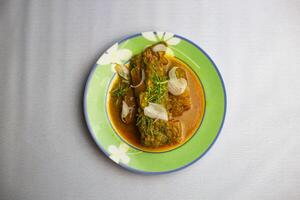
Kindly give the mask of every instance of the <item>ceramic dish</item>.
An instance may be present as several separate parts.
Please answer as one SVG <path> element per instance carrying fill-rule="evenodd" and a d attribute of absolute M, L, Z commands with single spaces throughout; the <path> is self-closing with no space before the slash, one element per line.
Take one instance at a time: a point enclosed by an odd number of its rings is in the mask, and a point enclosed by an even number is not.
<path fill-rule="evenodd" d="M 219 72 L 216 66 L 210 57 L 197 45 L 184 37 L 174 34 L 166 32 L 142 32 L 128 37 L 114 44 L 105 52 L 101 56 L 90 72 L 86 85 L 84 95 L 84 113 L 87 124 L 92 137 L 100 149 L 117 164 L 131 171 L 150 174 L 156 174 L 172 172 L 186 167 L 198 160 L 207 152 L 217 139 L 224 121 L 226 109 L 226 95 L 223 81 Z M 108 93 L 111 82 L 116 74 L 114 68 L 115 63 L 127 63 L 133 55 L 140 53 L 147 47 L 160 41 L 168 43 L 167 54 L 176 57 L 189 66 L 197 76 L 201 82 L 205 95 L 205 112 L 202 120 L 192 137 L 182 145 L 169 151 L 161 152 L 149 152 L 141 150 L 128 143 L 117 134 L 110 121 L 107 111 Z"/>

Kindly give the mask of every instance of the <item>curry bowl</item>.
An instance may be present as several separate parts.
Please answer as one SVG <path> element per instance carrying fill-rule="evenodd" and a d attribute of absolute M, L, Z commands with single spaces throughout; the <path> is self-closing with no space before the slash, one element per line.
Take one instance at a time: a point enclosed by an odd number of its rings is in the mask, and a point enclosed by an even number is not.
<path fill-rule="evenodd" d="M 218 137 L 224 121 L 226 109 L 226 97 L 224 84 L 221 76 L 216 66 L 209 56 L 197 45 L 184 37 L 168 32 L 142 32 L 128 37 L 114 44 L 102 54 L 90 72 L 86 85 L 84 95 L 84 114 L 90 134 L 100 149 L 114 162 L 131 171 L 152 174 L 157 174 L 175 171 L 190 165 L 203 156 L 210 148 Z"/>

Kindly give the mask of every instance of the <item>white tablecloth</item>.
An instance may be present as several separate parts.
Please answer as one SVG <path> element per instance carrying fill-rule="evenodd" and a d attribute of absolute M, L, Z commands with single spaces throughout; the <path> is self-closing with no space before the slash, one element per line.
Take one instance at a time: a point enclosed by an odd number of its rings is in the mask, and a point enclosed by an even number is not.
<path fill-rule="evenodd" d="M 291 200 L 300 199 L 300 13 L 300 0 L 258 0 L 198 1 L 186 0 L 182 1 L 166 0 L 139 1 L 59 0 L 37 0 L 25 1 L 5 0 L 0 2 L 0 200 L 52 200 L 56 199 L 73 200 L 81 199 L 90 200 L 122 199 L 151 200 L 155 199 L 174 200 L 190 199 L 205 200 L 251 200 L 255 199 L 272 200 L 282 199 Z M 198 44 L 213 58 L 223 76 L 226 86 L 228 102 L 228 110 L 224 126 L 219 138 L 211 150 L 199 161 L 184 170 L 166 175 L 148 176 L 131 173 L 117 166 L 103 155 L 90 138 L 82 113 L 82 101 L 83 89 L 89 70 L 100 54 L 113 43 L 125 36 L 146 30 L 159 30 L 173 32 L 186 37 Z"/>

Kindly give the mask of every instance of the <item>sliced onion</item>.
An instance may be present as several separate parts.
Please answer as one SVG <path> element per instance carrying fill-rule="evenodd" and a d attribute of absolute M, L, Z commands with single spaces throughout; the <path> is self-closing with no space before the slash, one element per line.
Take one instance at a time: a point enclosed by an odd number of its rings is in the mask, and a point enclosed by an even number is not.
<path fill-rule="evenodd" d="M 176 75 L 176 69 L 179 67 L 174 67 L 168 72 L 170 80 L 168 82 L 168 91 L 172 94 L 176 96 L 181 95 L 185 90 L 187 86 L 187 82 L 186 79 L 182 78 L 180 78 L 178 79 Z"/>
<path fill-rule="evenodd" d="M 132 85 L 131 86 L 132 88 L 136 88 L 140 86 L 140 84 L 141 86 L 145 79 L 145 74 L 143 68 L 142 70 L 142 78 L 139 84 L 135 85 L 136 86 Z"/>
<path fill-rule="evenodd" d="M 125 65 L 121 64 L 117 64 L 115 67 L 116 72 L 123 78 L 126 80 L 129 80 L 129 71 L 128 69 Z"/>
<path fill-rule="evenodd" d="M 183 78 L 179 78 L 181 79 L 170 79 L 168 82 L 168 91 L 172 94 L 176 96 L 180 95 L 185 92 L 187 85 L 187 81 Z"/>
<path fill-rule="evenodd" d="M 152 50 L 155 52 L 164 51 L 164 53 L 167 49 L 167 47 L 163 44 L 158 44 L 154 46 L 153 45 Z"/>
<path fill-rule="evenodd" d="M 170 79 L 177 79 L 176 73 L 176 69 L 179 67 L 173 67 L 169 72 L 168 74 Z"/>
<path fill-rule="evenodd" d="M 167 111 L 163 105 L 158 104 L 149 102 L 149 104 L 148 106 L 144 108 L 144 112 L 145 116 L 147 116 L 154 119 L 160 119 L 166 121 L 168 121 L 168 115 Z"/>
<path fill-rule="evenodd" d="M 132 108 L 128 106 L 126 102 L 124 101 L 122 101 L 122 107 L 121 118 L 124 123 L 124 120 L 131 111 Z"/>

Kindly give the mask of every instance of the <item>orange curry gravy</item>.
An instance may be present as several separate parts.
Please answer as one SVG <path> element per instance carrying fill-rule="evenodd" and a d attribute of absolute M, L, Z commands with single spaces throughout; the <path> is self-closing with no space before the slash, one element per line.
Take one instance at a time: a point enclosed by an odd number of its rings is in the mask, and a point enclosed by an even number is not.
<path fill-rule="evenodd" d="M 198 128 L 203 118 L 205 107 L 205 97 L 203 87 L 199 79 L 195 73 L 184 63 L 178 59 L 174 57 L 167 56 L 168 60 L 171 61 L 171 66 L 176 66 L 181 68 L 185 70 L 187 77 L 188 86 L 190 90 L 191 104 L 192 102 L 191 108 L 183 113 L 182 115 L 175 118 L 180 120 L 182 125 L 183 134 L 184 136 L 182 141 L 178 144 L 170 144 L 155 148 L 151 147 L 147 147 L 143 146 L 140 142 L 138 129 L 134 123 L 128 125 L 123 123 L 120 116 L 121 108 L 117 108 L 111 97 L 111 93 L 109 92 L 107 104 L 107 109 L 108 113 L 112 126 L 119 136 L 125 141 L 129 144 L 141 150 L 151 152 L 160 152 L 172 150 L 188 141 L 191 138 Z M 112 91 L 113 88 L 115 88 L 120 80 L 116 75 L 110 86 L 109 91 Z"/>

